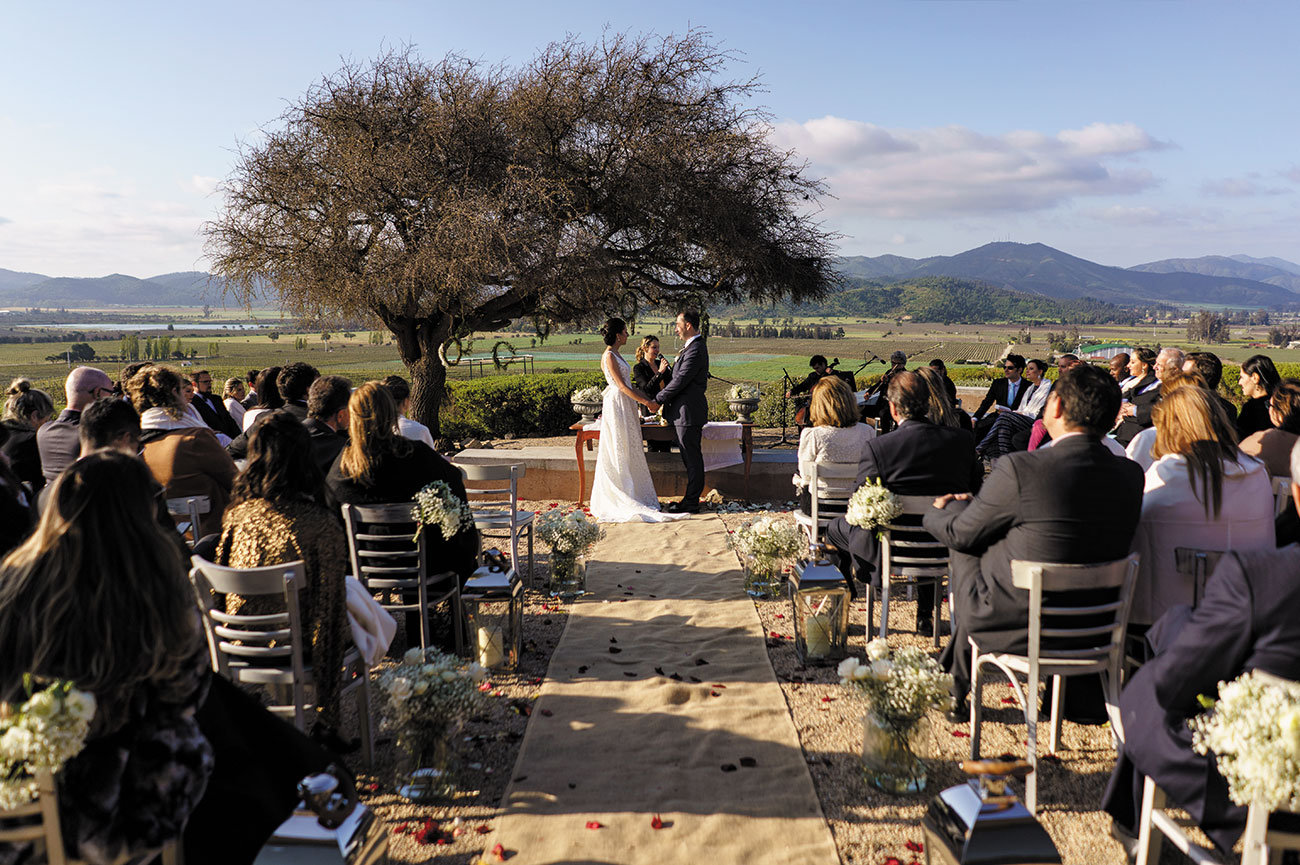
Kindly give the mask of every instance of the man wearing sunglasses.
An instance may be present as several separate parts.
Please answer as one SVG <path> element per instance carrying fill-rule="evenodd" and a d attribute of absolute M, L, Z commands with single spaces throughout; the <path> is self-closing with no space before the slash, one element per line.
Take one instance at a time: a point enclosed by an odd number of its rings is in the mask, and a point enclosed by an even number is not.
<path fill-rule="evenodd" d="M 975 441 L 981 441 L 996 420 L 998 412 L 1018 409 L 1027 386 L 1022 377 L 1026 362 L 1025 358 L 1017 354 L 1009 354 L 1002 363 L 1005 377 L 993 381 L 984 398 L 974 414 L 975 428 Z M 986 417 L 991 406 L 995 411 Z"/>
<path fill-rule="evenodd" d="M 98 399 L 113 395 L 113 382 L 108 375 L 99 369 L 83 366 L 72 370 L 65 382 L 66 407 L 53 422 L 44 425 L 37 432 L 37 444 L 40 455 L 43 475 L 48 483 L 52 483 L 64 469 L 78 458 L 80 452 L 79 427 L 81 412 Z"/>

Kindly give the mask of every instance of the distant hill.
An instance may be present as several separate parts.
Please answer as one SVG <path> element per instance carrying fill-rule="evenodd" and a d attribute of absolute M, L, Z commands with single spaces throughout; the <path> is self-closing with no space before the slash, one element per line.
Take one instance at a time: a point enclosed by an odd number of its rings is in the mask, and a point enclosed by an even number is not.
<path fill-rule="evenodd" d="M 1260 260 L 1242 261 L 1235 257 L 1215 256 L 1204 256 L 1196 258 L 1167 259 L 1134 266 L 1129 270 L 1158 273 L 1192 273 L 1210 276 L 1252 280 L 1279 286 L 1293 292 L 1300 292 L 1300 268 L 1291 271 L 1264 263 Z"/>
<path fill-rule="evenodd" d="M 1255 258 L 1246 255 L 1236 254 L 1228 257 L 1237 261 L 1245 263 L 1262 264 L 1270 266 L 1293 273 L 1300 274 L 1300 265 L 1277 257 Z"/>
<path fill-rule="evenodd" d="M 870 279 L 885 276 L 896 276 L 913 270 L 919 264 L 919 260 L 893 255 L 883 255 L 877 257 L 855 256 L 841 257 L 837 263 L 841 273 L 848 277 Z"/>
<path fill-rule="evenodd" d="M 62 307 L 71 309 L 94 307 L 129 306 L 134 307 L 219 305 L 222 301 L 223 283 L 204 272 L 182 272 L 163 274 L 144 279 L 121 274 L 90 278 L 55 277 L 0 269 L 0 306 L 53 308 Z"/>
<path fill-rule="evenodd" d="M 1281 286 L 1249 279 L 1185 273 L 1147 272 L 1097 264 L 1038 243 L 1028 244 L 995 242 L 952 256 L 939 256 L 917 260 L 912 268 L 898 273 L 898 256 L 882 256 L 883 260 L 860 257 L 845 265 L 845 276 L 857 276 L 873 270 L 888 270 L 870 278 L 910 281 L 931 275 L 979 281 L 1003 288 L 1061 299 L 1092 298 L 1125 306 L 1155 302 L 1194 306 L 1200 304 L 1230 305 L 1250 308 L 1300 306 L 1300 296 Z"/>
<path fill-rule="evenodd" d="M 48 276 L 33 273 L 19 272 L 0 268 L 0 295 L 6 294 L 12 290 L 19 291 L 43 281 L 48 280 Z"/>

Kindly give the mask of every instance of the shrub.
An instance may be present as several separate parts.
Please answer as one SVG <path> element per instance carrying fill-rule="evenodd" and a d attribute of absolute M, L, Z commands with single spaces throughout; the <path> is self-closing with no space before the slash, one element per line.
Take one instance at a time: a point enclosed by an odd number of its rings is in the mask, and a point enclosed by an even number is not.
<path fill-rule="evenodd" d="M 457 430 L 461 436 L 472 435 L 482 438 L 554 436 L 568 434 L 570 425 L 577 420 L 570 403 L 570 396 L 574 390 L 587 386 L 604 384 L 601 373 L 593 371 L 584 373 L 520 375 L 501 376 L 449 383 L 451 410 L 443 427 Z"/>

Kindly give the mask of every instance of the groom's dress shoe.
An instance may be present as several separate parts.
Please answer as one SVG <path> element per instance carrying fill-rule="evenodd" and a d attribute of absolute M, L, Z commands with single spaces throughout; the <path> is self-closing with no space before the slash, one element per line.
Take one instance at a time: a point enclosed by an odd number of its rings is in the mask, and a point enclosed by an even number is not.
<path fill-rule="evenodd" d="M 695 514 L 699 513 L 699 504 L 687 504 L 680 502 L 674 502 L 669 505 L 667 509 L 669 513 L 686 513 Z"/>

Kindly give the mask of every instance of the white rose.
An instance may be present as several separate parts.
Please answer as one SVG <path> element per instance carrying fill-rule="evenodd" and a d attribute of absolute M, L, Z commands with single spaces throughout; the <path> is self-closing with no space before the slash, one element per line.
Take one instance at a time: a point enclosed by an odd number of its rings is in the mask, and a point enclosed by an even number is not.
<path fill-rule="evenodd" d="M 403 678 L 394 678 L 389 687 L 389 692 L 392 697 L 401 700 L 407 699 L 411 694 L 412 688 L 410 682 Z"/>
<path fill-rule="evenodd" d="M 888 659 L 890 651 L 886 640 L 879 638 L 875 638 L 869 642 L 866 648 L 867 657 L 872 661 L 879 661 Z"/>
<path fill-rule="evenodd" d="M 55 697 L 47 691 L 42 691 L 32 696 L 26 703 L 22 710 L 27 714 L 44 718 L 52 716 L 57 710 L 57 702 Z"/>
<path fill-rule="evenodd" d="M 422 649 L 416 648 L 412 648 L 407 650 L 403 657 L 404 663 L 412 665 L 418 664 L 422 662 L 424 657 L 424 653 Z"/>
<path fill-rule="evenodd" d="M 68 712 L 76 721 L 89 721 L 94 715 L 97 705 L 93 694 L 74 690 L 68 694 L 65 703 Z"/>
<path fill-rule="evenodd" d="M 851 656 L 844 659 L 837 668 L 837 674 L 843 679 L 851 679 L 854 671 L 860 664 L 859 660 L 855 657 Z"/>
<path fill-rule="evenodd" d="M 441 681 L 449 683 L 454 681 L 459 677 L 455 671 L 445 670 L 439 674 Z"/>
<path fill-rule="evenodd" d="M 421 667 L 420 673 L 428 677 L 432 677 L 438 672 L 438 668 L 433 664 L 426 664 Z"/>
<path fill-rule="evenodd" d="M 853 679 L 856 681 L 865 681 L 873 676 L 873 668 L 865 665 L 857 667 L 853 672 Z"/>
<path fill-rule="evenodd" d="M 426 693 L 429 687 L 429 682 L 425 680 L 421 680 L 416 682 L 413 688 L 414 694 L 419 695 Z"/>

